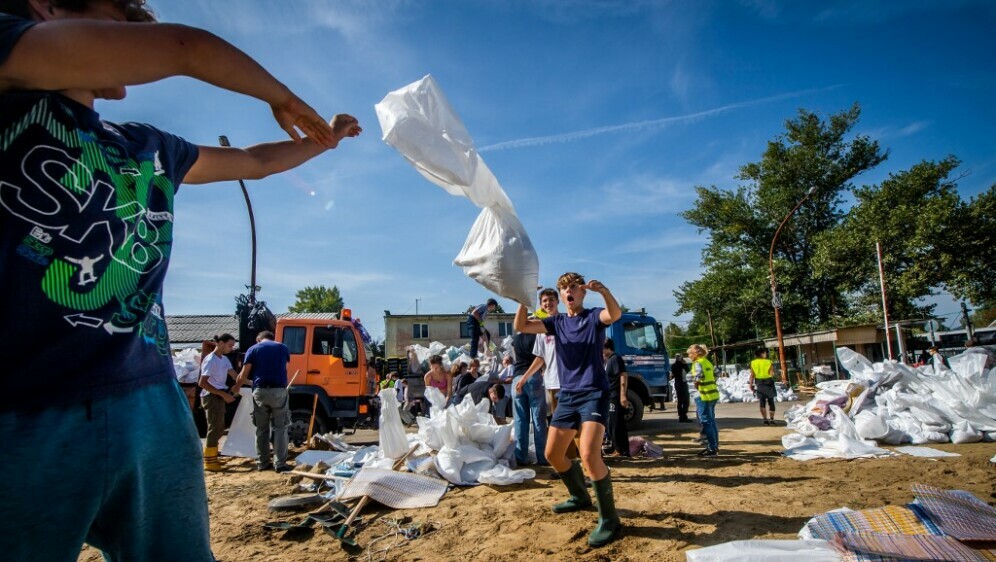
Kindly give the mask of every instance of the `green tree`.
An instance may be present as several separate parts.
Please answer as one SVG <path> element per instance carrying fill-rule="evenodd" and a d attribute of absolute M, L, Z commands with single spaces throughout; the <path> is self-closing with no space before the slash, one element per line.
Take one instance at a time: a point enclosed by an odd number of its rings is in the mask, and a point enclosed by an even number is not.
<path fill-rule="evenodd" d="M 296 302 L 289 308 L 289 312 L 296 313 L 340 313 L 344 306 L 344 302 L 336 285 L 330 288 L 322 285 L 313 287 L 309 286 L 296 292 Z"/>
<path fill-rule="evenodd" d="M 701 330 L 711 317 L 717 340 L 734 341 L 772 334 L 774 325 L 769 283 L 768 252 L 776 229 L 786 215 L 812 190 L 808 199 L 783 228 L 774 247 L 774 265 L 782 301 L 782 323 L 786 333 L 829 324 L 843 299 L 837 278 L 814 274 L 812 263 L 815 236 L 836 226 L 842 218 L 842 196 L 856 176 L 877 166 L 888 157 L 874 140 L 862 135 L 850 135 L 860 116 L 860 105 L 855 105 L 824 120 L 814 113 L 801 109 L 796 118 L 786 121 L 786 132 L 770 141 L 760 161 L 743 165 L 736 177 L 741 183 L 735 191 L 697 186 L 697 204 L 681 215 L 711 238 L 701 257 L 705 272 L 701 279 L 685 283 L 675 293 L 679 306 L 678 314 L 693 312 L 690 329 Z"/>
<path fill-rule="evenodd" d="M 850 297 L 843 301 L 842 314 L 849 322 L 875 321 L 881 317 L 881 295 L 875 244 L 879 241 L 882 251 L 882 261 L 891 318 L 923 318 L 932 316 L 934 306 L 917 303 L 919 299 L 932 294 L 949 279 L 957 258 L 946 247 L 952 238 L 956 238 L 967 209 L 949 176 L 959 165 L 957 158 L 949 157 L 939 162 L 924 161 L 903 172 L 892 174 L 879 185 L 862 187 L 854 190 L 856 202 L 838 226 L 815 235 L 814 271 L 816 275 L 837 280 L 837 286 Z"/>
<path fill-rule="evenodd" d="M 967 205 L 956 226 L 942 242 L 944 249 L 953 256 L 949 277 L 946 281 L 946 286 L 955 296 L 966 299 L 975 304 L 977 308 L 996 308 L 996 184 L 993 184 L 987 191 L 972 199 Z"/>

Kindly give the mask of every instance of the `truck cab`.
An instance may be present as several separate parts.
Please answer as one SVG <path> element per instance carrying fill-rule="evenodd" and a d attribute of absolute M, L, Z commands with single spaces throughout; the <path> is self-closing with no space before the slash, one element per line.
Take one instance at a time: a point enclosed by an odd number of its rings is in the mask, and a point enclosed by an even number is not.
<path fill-rule="evenodd" d="M 621 318 L 607 328 L 606 336 L 612 338 L 615 346 L 615 352 L 623 359 L 628 377 L 628 389 L 627 398 L 630 405 L 624 415 L 627 425 L 631 429 L 637 428 L 643 419 L 645 405 L 653 405 L 656 399 L 670 400 L 670 360 L 664 343 L 662 325 L 642 309 L 635 312 L 624 312 Z"/>
<path fill-rule="evenodd" d="M 344 425 L 353 425 L 373 414 L 367 383 L 367 361 L 372 355 L 359 326 L 352 320 L 350 310 L 346 309 L 341 314 L 309 313 L 281 315 L 277 320 L 276 339 L 289 348 L 291 357 L 288 367 L 288 376 L 293 378 L 289 391 L 291 422 L 287 429 L 290 442 L 301 445 L 306 439 L 310 428 L 315 433 L 324 433 Z M 314 428 L 310 426 L 314 410 Z"/>

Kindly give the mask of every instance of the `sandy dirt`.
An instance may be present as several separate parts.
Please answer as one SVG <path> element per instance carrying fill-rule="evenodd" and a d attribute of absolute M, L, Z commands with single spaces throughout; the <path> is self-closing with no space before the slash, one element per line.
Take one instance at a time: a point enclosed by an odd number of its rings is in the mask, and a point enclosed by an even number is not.
<path fill-rule="evenodd" d="M 218 561 L 266 560 L 272 562 L 296 562 L 350 560 L 391 560 L 449 562 L 534 560 L 667 562 L 685 560 L 685 550 L 736 540 L 759 538 L 791 539 L 811 516 L 842 506 L 858 509 L 912 501 L 911 485 L 917 481 L 944 488 L 968 490 L 991 505 L 996 505 L 996 466 L 988 462 L 996 453 L 996 443 L 930 445 L 963 456 L 933 460 L 904 456 L 867 460 L 823 460 L 799 462 L 782 457 L 780 439 L 787 429 L 761 425 L 756 404 L 720 404 L 717 409 L 722 454 L 709 459 L 694 456 L 702 448 L 691 441 L 698 432 L 695 424 L 678 424 L 672 404 L 667 411 L 648 413 L 639 432 L 664 448 L 664 459 L 610 460 L 617 506 L 625 526 L 622 537 L 607 547 L 590 549 L 585 540 L 597 517 L 594 511 L 554 516 L 549 507 L 565 497 L 563 483 L 549 479 L 549 469 L 540 469 L 536 479 L 518 486 L 450 489 L 434 509 L 395 511 L 372 502 L 365 510 L 363 526 L 357 537 L 361 549 L 347 554 L 336 540 L 320 530 L 291 533 L 263 529 L 264 521 L 298 520 L 299 516 L 269 513 L 268 500 L 293 492 L 284 474 L 254 472 L 250 459 L 233 459 L 225 473 L 207 474 L 213 548 Z M 439 529 L 413 541 L 400 541 L 385 553 L 363 550 L 388 531 L 387 520 L 400 517 L 438 524 Z M 353 443 L 377 441 L 375 433 L 367 431 L 348 438 Z M 101 561 L 99 553 L 85 547 L 79 560 Z M 393 542 L 388 538 L 375 541 L 372 549 L 385 548 Z"/>

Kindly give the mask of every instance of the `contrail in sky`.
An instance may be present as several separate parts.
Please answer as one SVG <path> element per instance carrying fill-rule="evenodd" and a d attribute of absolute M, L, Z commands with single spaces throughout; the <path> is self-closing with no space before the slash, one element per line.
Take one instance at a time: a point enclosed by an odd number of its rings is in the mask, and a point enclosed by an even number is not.
<path fill-rule="evenodd" d="M 689 122 L 713 116 L 733 110 L 806 95 L 825 92 L 841 87 L 842 83 L 824 88 L 804 90 L 775 95 L 763 98 L 735 103 L 720 107 L 685 115 L 599 127 L 578 131 L 546 136 L 525 138 L 497 143 L 478 148 L 479 152 L 529 147 L 557 143 L 570 142 L 601 134 L 635 130 L 660 128 L 675 124 Z"/>

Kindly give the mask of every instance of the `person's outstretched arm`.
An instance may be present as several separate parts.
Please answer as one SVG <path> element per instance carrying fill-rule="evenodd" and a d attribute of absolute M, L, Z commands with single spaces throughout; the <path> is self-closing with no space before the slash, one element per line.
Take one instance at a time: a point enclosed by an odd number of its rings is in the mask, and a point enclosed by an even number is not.
<path fill-rule="evenodd" d="M 261 144 L 242 149 L 240 148 L 199 146 L 198 158 L 182 182 L 190 185 L 241 179 L 259 179 L 294 168 L 329 149 L 334 149 L 343 138 L 358 136 L 362 129 L 355 118 L 349 115 L 341 114 L 332 118 L 333 144 L 327 148 L 307 138 L 300 142 L 288 141 Z"/>
<path fill-rule="evenodd" d="M 299 129 L 320 144 L 327 147 L 333 144 L 332 130 L 324 119 L 248 55 L 222 39 L 204 30 L 175 24 L 119 22 L 77 19 L 40 22 L 23 33 L 0 69 L 0 90 L 104 90 L 153 82 L 172 76 L 188 76 L 219 87 L 259 99 L 269 104 L 277 122 L 294 140 L 300 140 Z"/>

